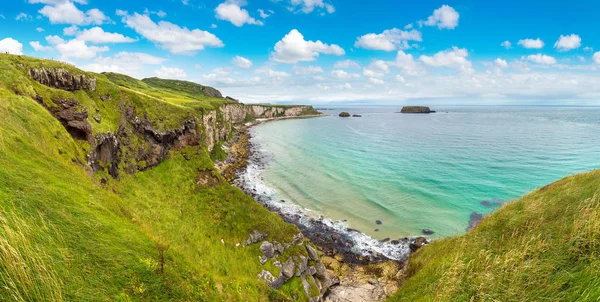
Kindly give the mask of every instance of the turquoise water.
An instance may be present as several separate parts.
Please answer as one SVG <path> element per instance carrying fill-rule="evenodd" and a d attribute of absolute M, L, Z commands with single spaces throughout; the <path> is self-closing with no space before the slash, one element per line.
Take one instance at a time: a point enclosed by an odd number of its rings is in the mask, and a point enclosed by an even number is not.
<path fill-rule="evenodd" d="M 270 159 L 260 175 L 265 185 L 273 189 L 277 198 L 300 206 L 315 216 L 322 216 L 336 220 L 347 220 L 347 226 L 361 231 L 377 239 L 420 235 L 423 228 L 435 231 L 434 238 L 454 235 L 466 231 L 471 213 L 475 212 L 485 214 L 495 209 L 495 201 L 517 198 L 536 188 L 571 174 L 600 168 L 600 108 L 545 107 L 436 107 L 439 113 L 427 115 L 410 115 L 393 113 L 401 108 L 342 108 L 324 112 L 333 116 L 308 119 L 286 120 L 266 123 L 253 128 L 254 139 Z M 362 118 L 337 118 L 339 111 L 362 114 Z"/>

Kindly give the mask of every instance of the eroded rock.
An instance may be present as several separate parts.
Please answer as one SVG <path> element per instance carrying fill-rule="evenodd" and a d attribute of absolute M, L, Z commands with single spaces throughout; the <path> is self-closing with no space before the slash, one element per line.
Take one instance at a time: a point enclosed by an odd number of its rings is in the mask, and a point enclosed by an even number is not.
<path fill-rule="evenodd" d="M 70 91 L 82 90 L 91 91 L 96 91 L 96 79 L 82 74 L 75 75 L 70 73 L 69 71 L 63 68 L 53 68 L 49 69 L 45 68 L 39 68 L 37 69 L 30 69 L 29 72 L 30 77 L 36 81 L 44 85 L 55 88 Z"/>

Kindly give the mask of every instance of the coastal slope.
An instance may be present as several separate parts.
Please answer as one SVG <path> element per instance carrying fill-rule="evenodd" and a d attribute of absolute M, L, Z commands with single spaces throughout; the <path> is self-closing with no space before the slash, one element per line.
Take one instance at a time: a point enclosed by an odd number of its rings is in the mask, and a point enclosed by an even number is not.
<path fill-rule="evenodd" d="M 405 269 L 406 281 L 398 293 L 388 300 L 393 301 L 567 301 L 597 301 L 600 297 L 600 199 L 600 170 L 589 173 L 571 176 L 536 190 L 517 201 L 509 203 L 485 219 L 473 230 L 464 235 L 442 240 L 438 240 L 423 248 L 411 256 Z"/>
<path fill-rule="evenodd" d="M 207 87 L 188 82 L 142 81 L 124 75 L 88 73 L 59 62 L 2 54 L 0 60 L 0 228 L 0 301 L 98 301 L 115 300 L 224 301 L 309 300 L 322 295 L 325 288 L 319 280 L 321 274 L 310 269 L 319 264 L 309 252 L 310 243 L 301 236 L 297 227 L 284 221 L 229 184 L 214 167 L 213 159 L 223 152 L 219 146 L 235 132 L 235 124 L 258 118 L 301 115 L 315 112 L 310 106 L 248 106 L 220 97 Z M 258 276 L 266 271 L 277 277 L 282 272 L 278 260 L 298 269 L 274 288 Z M 279 248 L 275 251 L 262 250 L 265 241 Z M 168 90 L 161 87 L 172 83 Z"/>

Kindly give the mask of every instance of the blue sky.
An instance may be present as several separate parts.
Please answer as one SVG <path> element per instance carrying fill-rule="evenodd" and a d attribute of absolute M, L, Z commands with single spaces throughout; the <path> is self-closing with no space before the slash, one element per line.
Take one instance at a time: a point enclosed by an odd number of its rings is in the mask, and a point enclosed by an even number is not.
<path fill-rule="evenodd" d="M 155 76 L 188 80 L 216 87 L 225 93 L 246 102 L 370 104 L 487 104 L 600 105 L 600 33 L 597 29 L 596 12 L 600 10 L 600 1 L 525 0 L 483 1 L 478 0 L 424 1 L 376 0 L 236 0 L 203 1 L 195 0 L 134 1 L 88 0 L 11 0 L 0 7 L 0 50 L 69 62 L 85 70 L 97 72 L 110 71 L 124 73 L 139 78 Z"/>

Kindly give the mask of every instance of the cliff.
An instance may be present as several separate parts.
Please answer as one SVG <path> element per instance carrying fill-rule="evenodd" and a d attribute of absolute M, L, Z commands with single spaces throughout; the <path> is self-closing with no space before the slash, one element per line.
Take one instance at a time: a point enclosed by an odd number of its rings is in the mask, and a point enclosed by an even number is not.
<path fill-rule="evenodd" d="M 78 300 L 138 300 L 223 301 L 262 300 L 268 297 L 277 300 L 319 300 L 336 279 L 323 270 L 311 243 L 300 235 L 298 228 L 265 209 L 238 189 L 231 186 L 215 168 L 209 154 L 235 131 L 235 125 L 257 118 L 292 117 L 315 113 L 311 107 L 293 106 L 244 105 L 219 96 L 215 88 L 189 83 L 163 81 L 159 79 L 140 81 L 124 75 L 87 73 L 69 65 L 52 61 L 2 54 L 0 58 L 0 194 L 0 288 L 0 300 L 45 301 Z"/>

